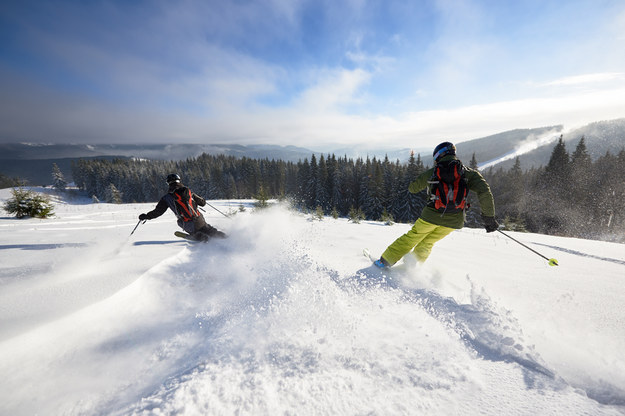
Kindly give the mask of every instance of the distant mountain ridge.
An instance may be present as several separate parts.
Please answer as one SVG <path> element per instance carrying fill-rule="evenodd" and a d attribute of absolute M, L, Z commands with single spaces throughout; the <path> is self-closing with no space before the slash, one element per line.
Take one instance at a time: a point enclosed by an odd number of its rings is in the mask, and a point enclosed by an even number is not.
<path fill-rule="evenodd" d="M 52 163 L 56 163 L 67 178 L 71 177 L 70 165 L 73 160 L 84 158 L 129 158 L 179 160 L 196 157 L 204 153 L 261 159 L 265 158 L 295 162 L 311 158 L 312 154 L 321 155 L 333 154 L 338 157 L 359 158 L 374 157 L 381 159 L 387 156 L 393 163 L 397 160 L 403 163 L 408 160 L 412 151 L 421 156 L 425 165 L 432 165 L 432 149 L 382 149 L 363 146 L 344 147 L 326 152 L 315 151 L 299 146 L 218 144 L 64 144 L 0 143 L 0 174 L 27 179 L 32 184 L 47 184 L 51 182 Z M 525 129 L 516 129 L 481 138 L 464 141 L 457 140 L 456 145 L 459 158 L 468 164 L 474 154 L 481 170 L 492 167 L 508 169 L 518 156 L 523 170 L 543 166 L 549 161 L 555 141 L 562 135 L 569 153 L 573 152 L 580 139 L 584 137 L 590 156 L 594 160 L 608 152 L 616 154 L 625 149 L 625 118 L 613 120 L 595 122 L 567 132 L 562 125 Z"/>
<path fill-rule="evenodd" d="M 292 146 L 266 145 L 209 144 L 54 144 L 12 143 L 0 144 L 0 160 L 30 160 L 60 158 L 107 157 L 123 157 L 168 160 L 181 160 L 192 157 L 197 157 L 203 153 L 214 154 L 222 154 L 238 157 L 280 159 L 288 161 L 296 161 L 305 157 L 310 157 L 312 151 L 301 147 Z"/>
<path fill-rule="evenodd" d="M 529 129 L 517 129 L 500 133 L 482 138 L 468 141 L 462 142 L 457 145 L 457 153 L 460 159 L 468 163 L 474 155 L 479 166 L 489 162 L 493 162 L 506 156 L 521 152 L 526 148 L 534 146 L 541 147 L 558 137 L 563 130 L 563 126 L 559 125 L 557 126 L 552 126 Z"/>
<path fill-rule="evenodd" d="M 102 159 L 125 158 L 168 160 L 182 160 L 199 156 L 204 153 L 213 154 L 221 154 L 237 157 L 246 157 L 256 159 L 278 159 L 295 162 L 311 157 L 312 150 L 294 146 L 264 145 L 209 144 L 54 144 L 12 143 L 0 144 L 0 173 L 6 176 L 25 179 L 32 185 L 44 185 L 50 183 L 53 162 L 57 164 L 67 179 L 71 179 L 71 162 L 80 159 Z"/>
<path fill-rule="evenodd" d="M 546 165 L 550 159 L 553 147 L 560 136 L 562 136 L 568 153 L 572 154 L 583 136 L 591 159 L 595 160 L 609 152 L 614 155 L 625 149 L 625 118 L 613 120 L 594 122 L 582 127 L 567 131 L 560 126 L 554 126 L 552 131 L 543 131 L 542 135 L 538 135 L 536 129 L 532 129 L 527 132 L 527 140 L 519 142 L 512 152 L 502 152 L 499 157 L 492 158 L 492 153 L 476 151 L 476 158 L 481 168 L 489 164 L 497 168 L 508 169 L 513 165 L 518 155 L 522 170 L 540 167 Z M 473 144 L 483 145 L 487 138 L 461 143 L 464 157 L 471 157 Z M 516 134 L 523 136 L 526 132 L 515 130 Z M 500 151 L 504 150 L 503 141 L 498 147 Z M 537 146 L 530 146 L 532 141 L 537 142 Z M 526 149 L 519 149 L 525 145 Z M 465 149 L 465 145 L 470 147 Z M 490 136 L 495 137 L 500 135 Z"/>

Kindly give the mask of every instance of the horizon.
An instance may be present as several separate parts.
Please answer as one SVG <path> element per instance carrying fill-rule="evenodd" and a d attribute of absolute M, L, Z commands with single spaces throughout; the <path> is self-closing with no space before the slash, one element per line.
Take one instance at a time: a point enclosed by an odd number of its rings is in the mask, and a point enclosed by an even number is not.
<path fill-rule="evenodd" d="M 320 148 L 352 146 L 429 148 L 446 139 L 458 143 L 510 130 L 562 125 L 568 130 L 593 122 L 625 117 L 625 30 L 625 4 L 616 1 L 524 2 L 517 4 L 493 4 L 487 1 L 355 2 L 306 2 L 258 4 L 254 2 L 204 2 L 191 0 L 173 5 L 166 2 L 124 2 L 112 0 L 97 3 L 10 1 L 0 11 L 0 88 L 0 142 L 49 142 L 63 144 L 135 143 L 260 144 Z"/>

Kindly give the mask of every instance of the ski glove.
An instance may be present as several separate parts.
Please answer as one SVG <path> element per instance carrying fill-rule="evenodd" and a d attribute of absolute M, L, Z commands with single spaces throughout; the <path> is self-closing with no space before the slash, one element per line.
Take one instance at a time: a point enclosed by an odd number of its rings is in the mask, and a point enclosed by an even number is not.
<path fill-rule="evenodd" d="M 147 220 L 149 219 L 147 215 L 148 214 L 143 213 L 139 215 L 139 220 Z"/>
<path fill-rule="evenodd" d="M 482 216 L 482 218 L 484 222 L 484 229 L 485 227 L 487 233 L 493 232 L 497 230 L 499 226 L 499 225 L 495 218 L 493 217 Z"/>

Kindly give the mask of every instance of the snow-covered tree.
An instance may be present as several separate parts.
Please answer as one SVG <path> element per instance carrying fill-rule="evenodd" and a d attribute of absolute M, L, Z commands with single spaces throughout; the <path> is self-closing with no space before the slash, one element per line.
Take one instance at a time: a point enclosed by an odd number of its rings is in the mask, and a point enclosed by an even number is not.
<path fill-rule="evenodd" d="M 113 183 L 110 183 L 106 190 L 105 197 L 105 201 L 109 203 L 121 204 L 122 202 L 122 194 Z"/>
<path fill-rule="evenodd" d="M 18 218 L 30 217 L 43 218 L 47 218 L 55 213 L 53 211 L 54 208 L 48 197 L 39 193 L 21 188 L 14 188 L 12 191 L 12 197 L 7 200 L 4 205 L 4 210 L 10 214 L 14 214 Z"/>
<path fill-rule="evenodd" d="M 60 191 L 64 191 L 67 187 L 67 183 L 62 172 L 56 163 L 53 163 L 52 170 L 52 183 L 54 188 Z"/>

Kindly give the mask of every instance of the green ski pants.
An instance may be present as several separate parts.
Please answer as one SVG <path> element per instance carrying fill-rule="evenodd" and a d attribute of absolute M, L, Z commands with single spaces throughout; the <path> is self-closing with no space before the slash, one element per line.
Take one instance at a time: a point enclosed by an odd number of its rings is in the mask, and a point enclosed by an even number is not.
<path fill-rule="evenodd" d="M 423 262 L 428 258 L 435 243 L 451 233 L 454 229 L 448 227 L 432 224 L 419 218 L 415 223 L 411 230 L 394 241 L 384 252 L 381 256 L 392 266 L 406 254 L 412 250 L 418 261 Z"/>

